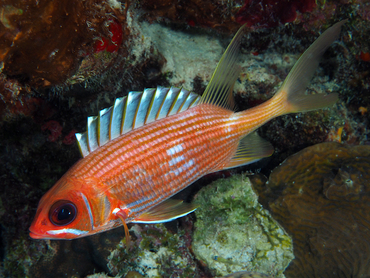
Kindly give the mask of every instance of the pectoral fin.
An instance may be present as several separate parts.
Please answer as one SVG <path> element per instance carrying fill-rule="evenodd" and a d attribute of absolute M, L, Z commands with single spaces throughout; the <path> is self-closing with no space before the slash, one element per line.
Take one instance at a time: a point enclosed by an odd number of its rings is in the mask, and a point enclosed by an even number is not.
<path fill-rule="evenodd" d="M 168 199 L 146 212 L 137 217 L 135 220 L 131 221 L 133 223 L 159 223 L 168 222 L 186 215 L 194 211 L 197 207 L 196 205 L 185 203 L 181 200 Z"/>

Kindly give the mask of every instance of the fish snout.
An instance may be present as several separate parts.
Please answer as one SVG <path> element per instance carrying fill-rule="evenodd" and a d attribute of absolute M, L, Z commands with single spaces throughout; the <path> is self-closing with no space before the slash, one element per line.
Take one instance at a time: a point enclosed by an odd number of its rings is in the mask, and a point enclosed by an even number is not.
<path fill-rule="evenodd" d="M 34 232 L 30 229 L 30 231 L 29 236 L 33 239 L 45 239 L 45 236 L 40 234 L 38 234 Z"/>
<path fill-rule="evenodd" d="M 32 223 L 29 229 L 30 233 L 29 234 L 31 238 L 36 239 L 43 239 L 45 238 L 45 234 L 41 232 L 35 227 L 34 223 Z"/>
<path fill-rule="evenodd" d="M 31 224 L 30 228 L 29 229 L 30 233 L 29 234 L 31 238 L 36 239 L 45 239 L 49 237 L 47 233 L 48 227 L 48 222 L 46 218 L 45 217 L 41 217 L 39 211 L 38 212 L 35 218 Z"/>

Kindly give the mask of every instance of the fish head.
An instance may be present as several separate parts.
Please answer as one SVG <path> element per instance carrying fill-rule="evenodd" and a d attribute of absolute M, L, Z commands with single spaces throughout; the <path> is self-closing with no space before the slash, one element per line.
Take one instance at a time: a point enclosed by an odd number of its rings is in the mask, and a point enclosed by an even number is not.
<path fill-rule="evenodd" d="M 34 239 L 73 239 L 83 237 L 89 235 L 93 229 L 92 214 L 90 206 L 86 196 L 87 194 L 85 190 L 86 186 L 81 185 L 82 182 L 74 179 L 66 179 L 64 177 L 56 183 L 40 200 L 35 217 L 29 229 L 30 231 L 30 237 Z"/>

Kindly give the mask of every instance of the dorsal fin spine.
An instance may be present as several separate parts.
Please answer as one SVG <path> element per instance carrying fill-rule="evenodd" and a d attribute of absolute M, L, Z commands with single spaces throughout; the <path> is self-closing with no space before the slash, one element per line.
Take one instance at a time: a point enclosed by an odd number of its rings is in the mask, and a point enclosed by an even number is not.
<path fill-rule="evenodd" d="M 143 92 L 130 92 L 128 95 L 127 99 L 126 108 L 124 112 L 125 114 L 125 120 L 122 134 L 127 132 L 131 130 L 135 127 L 135 123 L 137 114 L 139 107 L 138 108 Z M 130 117 L 127 116 L 132 116 Z"/>
<path fill-rule="evenodd" d="M 189 108 L 191 108 L 197 105 L 198 105 L 199 102 L 201 98 L 200 96 L 196 96 L 191 102 L 189 106 Z"/>
<path fill-rule="evenodd" d="M 156 104 L 155 102 L 153 109 L 154 107 L 155 120 L 159 119 L 162 108 L 166 99 L 169 95 L 169 88 L 159 87 L 157 88 L 158 94 L 158 99 L 155 100 Z M 156 95 L 157 97 L 157 94 Z"/>
<path fill-rule="evenodd" d="M 158 114 L 157 119 L 160 119 L 169 116 L 169 114 L 175 102 L 177 95 L 175 90 L 177 90 L 177 94 L 179 91 L 179 89 L 171 87 L 168 91 L 166 96 L 163 102 L 161 109 Z"/>
<path fill-rule="evenodd" d="M 186 101 L 187 96 L 188 98 L 189 92 L 185 90 L 184 91 L 180 91 L 183 93 L 180 100 L 180 104 L 175 113 L 180 113 L 178 112 L 182 111 L 182 109 Z"/>
<path fill-rule="evenodd" d="M 137 128 L 143 126 L 148 113 L 148 110 L 155 97 L 155 92 L 153 95 L 153 89 L 145 89 L 142 94 L 140 99 L 139 102 L 138 108 L 135 114 L 135 119 L 133 124 L 133 128 Z"/>
<path fill-rule="evenodd" d="M 155 119 L 157 120 L 163 118 L 167 116 L 168 112 L 168 101 L 171 101 L 172 99 L 172 93 L 170 89 L 166 88 L 163 89 L 166 89 L 165 93 L 163 92 L 161 93 L 165 96 L 162 99 L 162 100 L 156 113 Z"/>
<path fill-rule="evenodd" d="M 126 121 L 126 114 L 125 112 L 127 108 L 128 98 L 129 97 L 124 97 L 124 101 L 123 105 L 122 116 L 121 122 L 120 135 L 124 133 L 124 124 Z"/>
<path fill-rule="evenodd" d="M 123 113 L 126 100 L 127 99 L 122 97 L 116 99 L 113 108 L 110 125 L 109 132 L 109 139 L 112 140 L 118 137 L 122 132 Z"/>
<path fill-rule="evenodd" d="M 153 95 L 152 93 L 151 102 L 150 100 L 149 105 L 147 109 L 147 113 L 146 113 L 144 122 L 147 123 L 149 120 L 150 122 L 151 110 L 152 110 L 155 98 L 155 93 L 156 95 L 155 91 Z"/>
<path fill-rule="evenodd" d="M 89 154 L 89 151 L 87 143 L 87 134 L 86 132 L 84 133 L 77 133 L 75 134 L 79 149 L 82 156 L 84 157 Z"/>
<path fill-rule="evenodd" d="M 146 123 L 149 123 L 154 121 L 157 120 L 157 117 L 160 110 L 161 106 L 166 98 L 169 88 L 161 87 L 157 87 L 157 88 L 154 94 L 149 107 L 147 116 Z"/>
<path fill-rule="evenodd" d="M 110 108 L 106 108 L 100 111 L 99 115 L 98 126 L 99 134 L 98 132 L 99 140 L 99 146 L 101 146 L 108 142 L 110 139 L 110 135 L 109 133 L 110 129 L 110 125 L 111 121 L 112 113 L 114 107 L 108 107 Z"/>
<path fill-rule="evenodd" d="M 98 139 L 97 134 L 98 136 L 97 129 L 97 121 L 98 117 L 96 116 L 90 116 L 92 117 L 88 117 L 87 129 L 88 133 L 88 148 L 90 152 L 94 150 L 98 147 Z"/>
<path fill-rule="evenodd" d="M 175 107 L 179 99 L 181 93 L 181 89 L 172 87 L 171 86 L 171 90 L 174 94 L 174 99 L 169 109 L 169 112 L 166 114 L 169 116 L 175 114 Z M 176 89 L 176 93 L 175 91 Z"/>
<path fill-rule="evenodd" d="M 164 107 L 163 109 L 166 109 L 167 111 L 162 113 L 164 113 L 167 115 L 164 117 L 170 116 L 178 99 L 181 89 L 179 88 L 171 87 L 170 91 L 169 92 L 170 96 L 171 97 L 165 98 L 169 100 L 168 101 Z"/>
<path fill-rule="evenodd" d="M 181 112 L 182 112 L 190 108 L 191 106 L 196 100 L 198 96 L 193 94 L 189 94 L 186 99 L 183 106 L 182 107 L 180 111 Z"/>
<path fill-rule="evenodd" d="M 143 98 L 144 92 L 140 92 L 142 93 L 137 93 L 138 97 L 139 98 L 135 98 L 135 101 L 138 101 L 138 105 L 135 107 L 137 107 L 134 113 L 134 114 L 131 127 L 132 127 L 132 129 L 136 128 L 137 126 L 138 121 L 139 123 L 138 114 L 139 110 L 140 112 L 140 104 Z"/>

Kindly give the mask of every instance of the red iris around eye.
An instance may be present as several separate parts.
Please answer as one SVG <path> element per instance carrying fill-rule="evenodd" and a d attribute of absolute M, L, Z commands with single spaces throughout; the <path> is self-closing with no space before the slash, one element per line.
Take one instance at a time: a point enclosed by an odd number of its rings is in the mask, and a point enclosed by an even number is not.
<path fill-rule="evenodd" d="M 61 226 L 67 225 L 71 223 L 75 219 L 77 214 L 77 210 L 74 204 L 69 201 L 64 200 L 60 200 L 55 203 L 54 203 L 50 209 L 49 214 L 49 218 L 50 220 L 54 225 Z"/>

